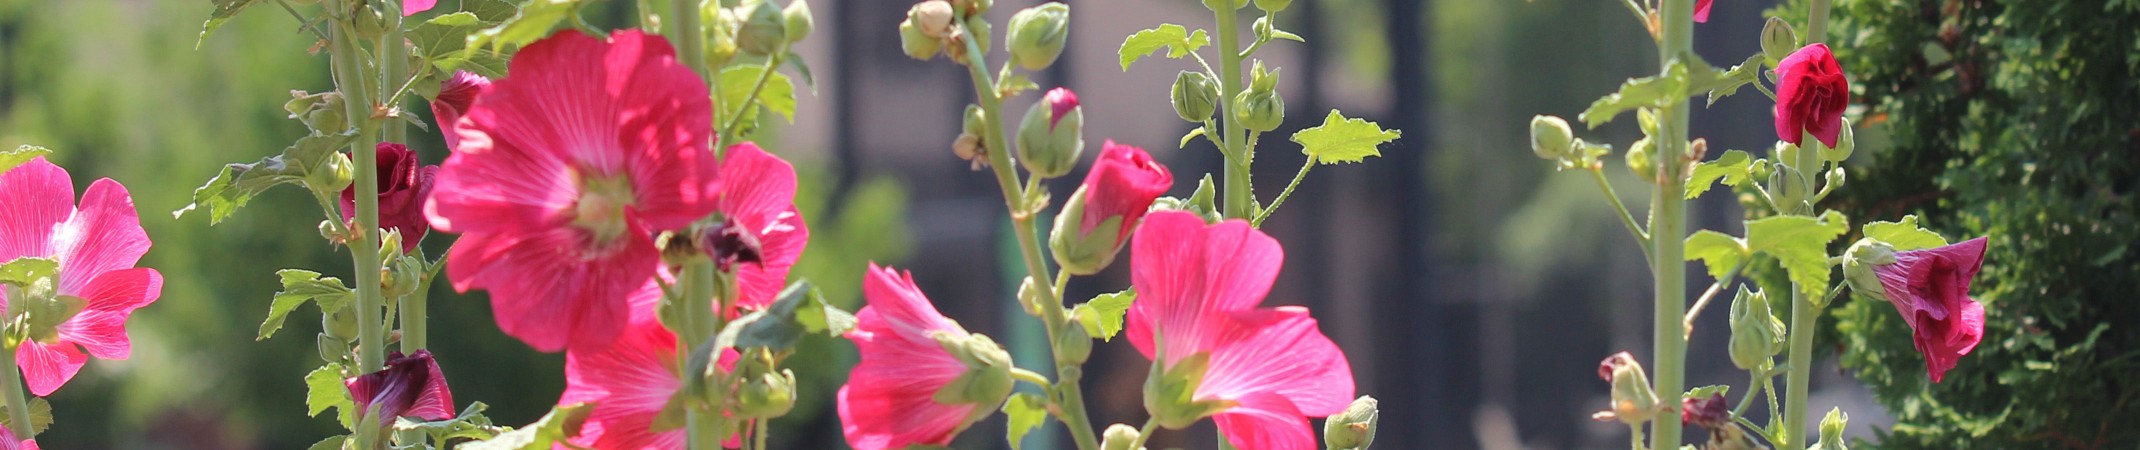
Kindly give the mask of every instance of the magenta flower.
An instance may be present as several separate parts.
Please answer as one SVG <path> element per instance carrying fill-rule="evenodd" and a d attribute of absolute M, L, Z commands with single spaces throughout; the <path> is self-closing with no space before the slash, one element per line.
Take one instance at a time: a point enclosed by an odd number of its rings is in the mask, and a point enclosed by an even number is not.
<path fill-rule="evenodd" d="M 1116 247 L 1125 241 L 1156 199 L 1171 187 L 1173 180 L 1167 168 L 1153 160 L 1147 152 L 1135 146 L 1119 145 L 1110 140 L 1105 142 L 1102 152 L 1082 184 L 1086 192 L 1083 216 L 1079 224 L 1081 234 L 1090 234 L 1094 228 L 1109 218 L 1122 217 L 1116 237 Z"/>
<path fill-rule="evenodd" d="M 1981 304 L 1967 296 L 1972 280 L 1981 269 L 1988 239 L 1980 238 L 1936 248 L 1895 252 L 1894 264 L 1875 265 L 1872 269 L 1890 301 L 1913 331 L 1913 343 L 1925 358 L 1928 375 L 1936 383 L 1981 341 L 1985 312 Z"/>
<path fill-rule="evenodd" d="M 1779 79 L 1776 91 L 1775 124 L 1779 140 L 1802 146 L 1803 135 L 1810 134 L 1827 147 L 1834 148 L 1842 130 L 1842 116 L 1849 102 L 1849 85 L 1843 71 L 1827 45 L 1817 43 L 1803 47 L 1783 59 L 1775 69 Z"/>
<path fill-rule="evenodd" d="M 461 116 L 471 108 L 476 98 L 490 86 L 491 81 L 485 77 L 466 71 L 456 71 L 453 76 L 442 84 L 438 93 L 431 101 L 430 106 L 440 131 L 449 149 L 457 149 L 460 139 L 456 124 Z"/>
<path fill-rule="evenodd" d="M 1697 0 L 1693 15 L 1693 21 L 1699 23 L 1705 23 L 1708 19 L 1713 0 Z"/>
<path fill-rule="evenodd" d="M 628 325 L 628 297 L 650 288 L 661 264 L 652 234 L 682 228 L 714 211 L 716 163 L 710 150 L 710 100 L 703 80 L 676 61 L 673 50 L 661 37 L 623 30 L 604 41 L 568 30 L 526 46 L 512 61 L 510 77 L 495 81 L 456 124 L 461 146 L 444 163 L 426 213 L 435 229 L 464 235 L 450 253 L 447 273 L 457 291 L 490 290 L 495 318 L 502 330 L 541 351 L 559 351 L 569 346 L 603 347 Z"/>
<path fill-rule="evenodd" d="M 560 405 L 591 403 L 593 407 L 578 435 L 570 440 L 573 444 L 589 448 L 623 450 L 682 450 L 686 448 L 687 432 L 681 428 L 659 431 L 653 430 L 655 420 L 683 388 L 678 361 L 678 339 L 655 319 L 652 309 L 658 299 L 650 298 L 636 303 L 646 307 L 638 309 L 631 325 L 614 344 L 605 349 L 590 350 L 574 347 L 565 353 L 567 386 L 559 401 Z M 732 371 L 738 356 L 733 350 L 727 350 L 716 363 L 723 372 Z M 733 435 L 725 445 L 730 448 L 739 447 L 740 441 Z"/>
<path fill-rule="evenodd" d="M 411 417 L 429 421 L 444 420 L 456 417 L 449 387 L 432 354 L 427 350 L 419 350 L 412 355 L 405 356 L 397 351 L 390 354 L 383 370 L 347 379 L 345 384 L 358 409 L 384 422 L 400 417 Z"/>
<path fill-rule="evenodd" d="M 423 202 L 430 194 L 439 167 L 422 165 L 416 154 L 401 144 L 382 142 L 377 145 L 376 156 L 378 175 L 379 228 L 400 231 L 404 251 L 413 250 L 428 231 L 430 227 L 423 214 Z M 356 210 L 355 198 L 357 189 L 353 184 L 341 192 L 340 209 L 344 221 L 353 224 Z"/>
<path fill-rule="evenodd" d="M 88 357 L 119 360 L 128 359 L 132 347 L 124 324 L 132 312 L 157 300 L 164 280 L 155 269 L 134 267 L 152 244 L 139 223 L 137 210 L 125 186 L 105 177 L 92 183 L 76 208 L 71 178 L 65 170 L 40 157 L 0 175 L 0 190 L 10 197 L 0 204 L 0 263 L 26 257 L 51 258 L 60 263 L 50 298 L 10 298 L 0 292 L 0 311 L 76 311 L 70 316 L 33 320 L 28 340 L 16 351 L 30 393 L 46 397 L 67 382 L 86 364 Z M 32 302 L 30 309 L 15 302 Z"/>
<path fill-rule="evenodd" d="M 1074 110 L 1080 107 L 1079 97 L 1072 91 L 1063 87 L 1056 87 L 1046 92 L 1041 101 L 1049 107 L 1049 126 L 1051 130 Z"/>
<path fill-rule="evenodd" d="M 738 297 L 734 303 L 746 309 L 761 309 L 771 304 L 786 285 L 788 272 L 799 258 L 807 243 L 809 231 L 793 202 L 797 185 L 795 171 L 789 163 L 764 151 L 753 143 L 746 142 L 729 147 L 721 166 L 717 183 L 717 211 L 724 216 L 724 227 L 708 249 L 725 270 L 734 270 L 738 281 Z"/>
<path fill-rule="evenodd" d="M 838 412 L 848 444 L 857 450 L 887 450 L 919 445 L 945 445 L 961 431 L 993 411 L 997 403 L 948 403 L 936 401 L 939 391 L 969 371 L 968 365 L 950 352 L 940 340 L 960 341 L 970 336 L 963 328 L 937 311 L 912 280 L 910 274 L 871 264 L 863 284 L 868 305 L 857 313 L 857 327 L 845 336 L 856 344 L 861 359 L 837 395 Z"/>
<path fill-rule="evenodd" d="M 1258 308 L 1278 275 L 1284 252 L 1274 239 L 1237 219 L 1209 226 L 1193 213 L 1168 211 L 1149 214 L 1132 242 L 1132 283 L 1139 296 L 1128 312 L 1126 333 L 1135 348 L 1159 365 L 1164 379 L 1191 376 L 1197 371 L 1175 372 L 1183 363 L 1200 359 L 1208 364 L 1186 404 L 1170 399 L 1146 399 L 1147 407 L 1169 427 L 1184 426 L 1203 416 L 1213 417 L 1222 434 L 1242 450 L 1311 450 L 1317 445 L 1307 417 L 1322 417 L 1342 412 L 1353 397 L 1354 385 L 1348 360 L 1302 307 Z M 1148 397 L 1155 387 L 1147 386 Z"/>
<path fill-rule="evenodd" d="M 9 427 L 0 427 L 0 450 L 40 450 L 40 447 L 33 440 L 25 439 L 18 440 Z"/>
<path fill-rule="evenodd" d="M 402 4 L 402 13 L 405 17 L 414 15 L 431 9 L 436 6 L 437 0 L 404 0 Z"/>

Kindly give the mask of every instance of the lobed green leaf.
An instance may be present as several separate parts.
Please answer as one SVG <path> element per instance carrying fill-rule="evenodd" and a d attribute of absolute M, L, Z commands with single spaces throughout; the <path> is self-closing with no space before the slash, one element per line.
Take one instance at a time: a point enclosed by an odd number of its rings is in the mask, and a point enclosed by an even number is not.
<path fill-rule="evenodd" d="M 1684 257 L 1686 261 L 1702 260 L 1712 278 L 1722 280 L 1730 270 L 1748 259 L 1752 255 L 1745 240 L 1712 230 L 1701 230 L 1686 238 L 1684 242 Z"/>
<path fill-rule="evenodd" d="M 1359 119 L 1347 119 L 1337 110 L 1331 110 L 1322 125 L 1298 131 L 1292 135 L 1291 141 L 1301 145 L 1304 154 L 1316 160 L 1318 164 L 1359 163 L 1367 157 L 1381 157 L 1379 146 L 1397 139 L 1401 136 L 1401 130 L 1385 130 L 1375 123 Z"/>
<path fill-rule="evenodd" d="M 1089 335 L 1109 341 L 1123 329 L 1126 313 L 1137 297 L 1137 292 L 1133 288 L 1118 292 L 1098 295 L 1085 303 L 1075 306 L 1072 313 L 1085 328 Z"/>
<path fill-rule="evenodd" d="M 49 278 L 57 272 L 59 265 L 56 259 L 36 257 L 20 257 L 0 265 L 0 284 L 9 284 L 19 286 L 28 286 L 39 280 Z"/>
<path fill-rule="evenodd" d="M 1898 251 L 1914 250 L 1939 247 L 1948 245 L 1948 241 L 1940 234 L 1921 228 L 1917 215 L 1907 215 L 1898 222 L 1875 221 L 1864 225 L 1861 229 L 1865 237 L 1879 240 L 1888 244 Z"/>
<path fill-rule="evenodd" d="M 1737 187 L 1748 180 L 1752 169 L 1752 160 L 1746 152 L 1739 150 L 1729 150 L 1715 160 L 1702 162 L 1692 170 L 1684 198 L 1690 200 L 1697 198 L 1711 188 L 1720 179 L 1725 185 Z"/>
<path fill-rule="evenodd" d="M 1017 393 L 1008 399 L 1001 408 L 1006 417 L 1007 438 L 1012 449 L 1016 450 L 1020 448 L 1023 438 L 1046 422 L 1046 400 L 1039 395 L 1028 393 Z"/>
<path fill-rule="evenodd" d="M 261 326 L 256 340 L 266 340 L 282 327 L 287 315 L 303 304 L 316 301 L 323 313 L 342 309 L 354 300 L 354 291 L 335 277 L 321 277 L 318 272 L 296 269 L 286 269 L 278 271 L 283 289 L 275 294 L 267 318 Z"/>
<path fill-rule="evenodd" d="M 1181 25 L 1175 24 L 1163 24 L 1156 28 L 1139 31 L 1126 38 L 1118 50 L 1118 55 L 1122 69 L 1126 71 L 1137 60 L 1163 49 L 1167 50 L 1167 57 L 1177 59 L 1185 57 L 1211 42 L 1206 32 L 1200 29 L 1191 32 Z"/>
<path fill-rule="evenodd" d="M 1848 220 L 1839 212 L 1829 211 L 1819 218 L 1804 216 L 1775 216 L 1746 222 L 1748 249 L 1774 256 L 1786 271 L 1791 281 L 1810 293 L 1819 294 L 1810 290 L 1826 288 L 1830 273 L 1829 257 L 1826 253 L 1828 244 L 1848 232 Z"/>
<path fill-rule="evenodd" d="M 328 363 L 307 374 L 304 379 L 308 390 L 306 403 L 309 416 L 315 417 L 331 408 L 337 410 L 337 419 L 346 429 L 355 425 L 355 408 L 344 381 L 344 366 L 337 363 Z"/>
<path fill-rule="evenodd" d="M 213 0 L 213 10 L 209 18 L 204 22 L 202 30 L 196 43 L 196 49 L 200 48 L 214 31 L 227 21 L 251 6 L 261 1 L 259 0 Z"/>
<path fill-rule="evenodd" d="M 355 136 L 350 134 L 314 135 L 302 138 L 285 149 L 282 154 L 266 158 L 251 164 L 228 164 L 216 176 L 194 191 L 192 204 L 173 212 L 173 218 L 179 218 L 189 211 L 205 207 L 208 211 L 212 225 L 227 219 L 254 197 L 272 187 L 283 184 L 304 184 L 308 174 L 321 167 Z"/>
<path fill-rule="evenodd" d="M 759 65 L 745 65 L 723 69 L 718 77 L 721 84 L 721 106 L 725 112 L 723 117 L 735 117 L 734 114 L 742 114 L 741 106 L 751 94 L 751 89 L 756 88 L 761 75 L 769 76 L 761 91 L 757 93 L 756 103 L 760 108 L 779 114 L 792 123 L 796 109 L 796 100 L 793 83 L 787 76 L 776 71 L 766 75 L 766 67 Z M 758 111 L 750 111 L 754 116 Z"/>
<path fill-rule="evenodd" d="M 736 348 L 757 348 L 790 349 L 806 334 L 820 334 L 836 337 L 854 329 L 856 319 L 853 315 L 826 303 L 821 293 L 805 281 L 798 281 L 788 286 L 774 303 L 756 315 L 760 316 L 746 323 L 740 320 L 734 326 L 741 327 L 733 341 Z"/>

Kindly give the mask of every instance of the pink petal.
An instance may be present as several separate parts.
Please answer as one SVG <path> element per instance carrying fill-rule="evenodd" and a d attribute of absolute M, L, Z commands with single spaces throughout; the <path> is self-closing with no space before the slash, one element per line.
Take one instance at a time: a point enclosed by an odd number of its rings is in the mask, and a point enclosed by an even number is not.
<path fill-rule="evenodd" d="M 794 169 L 789 163 L 765 152 L 752 143 L 746 142 L 730 147 L 720 169 L 717 208 L 728 220 L 734 220 L 755 234 L 759 244 L 760 264 L 745 264 L 737 270 L 740 285 L 738 304 L 748 308 L 759 308 L 770 304 L 785 286 L 788 272 L 804 250 L 810 232 L 793 203 L 797 183 Z"/>
<path fill-rule="evenodd" d="M 1342 412 L 1354 397 L 1354 382 L 1348 359 L 1336 345 L 1317 328 L 1317 323 L 1305 308 L 1290 306 L 1234 313 L 1235 323 L 1218 348 L 1212 351 L 1209 368 L 1197 393 L 1197 398 L 1239 400 L 1263 394 L 1274 394 L 1291 402 L 1293 409 L 1310 416 L 1322 417 Z"/>
<path fill-rule="evenodd" d="M 857 328 L 846 336 L 855 342 L 861 359 L 838 394 L 838 411 L 848 443 L 858 450 L 898 449 L 910 445 L 943 445 L 970 424 L 981 405 L 951 405 L 934 402 L 934 393 L 964 372 L 966 367 L 929 336 L 932 332 L 965 332 L 935 310 L 913 285 L 910 276 L 872 264 L 864 281 L 865 296 L 870 304 L 857 313 Z"/>
<path fill-rule="evenodd" d="M 486 110 L 478 108 L 463 123 L 460 146 L 439 166 L 432 193 L 426 202 L 424 212 L 432 227 L 450 233 L 506 232 L 537 224 L 554 224 L 568 220 L 581 193 L 574 172 L 563 159 L 522 147 L 519 141 L 498 140 L 471 127 L 473 123 L 495 123 Z"/>
<path fill-rule="evenodd" d="M 1276 278 L 1283 259 L 1283 250 L 1275 240 L 1238 219 L 1207 227 L 1202 219 L 1188 212 L 1171 211 L 1150 213 L 1132 240 L 1132 283 L 1140 295 L 1127 314 L 1127 330 L 1133 345 L 1148 358 L 1154 355 L 1153 332 L 1165 333 L 1166 357 L 1168 365 L 1183 357 L 1214 348 L 1228 326 L 1227 313 L 1251 309 L 1264 299 Z"/>
<path fill-rule="evenodd" d="M 739 282 L 738 305 L 748 308 L 762 308 L 771 304 L 786 285 L 788 273 L 800 257 L 808 241 L 809 231 L 799 212 L 793 206 L 767 219 L 741 219 L 744 225 L 758 231 L 760 263 L 742 265 L 736 270 Z"/>
<path fill-rule="evenodd" d="M 1243 450 L 1315 450 L 1316 442 L 1307 418 L 1292 408 L 1292 403 L 1283 398 L 1272 394 L 1259 394 L 1240 399 L 1237 405 L 1214 416 L 1214 420 L 1224 438 L 1236 448 Z"/>
<path fill-rule="evenodd" d="M 8 200 L 0 203 L 0 263 L 23 257 L 48 257 L 54 255 L 53 238 L 55 227 L 66 221 L 73 212 L 74 191 L 68 172 L 41 157 L 24 164 L 0 174 L 0 192 L 7 192 Z"/>
<path fill-rule="evenodd" d="M 433 421 L 450 419 L 457 416 L 449 387 L 442 371 L 438 366 L 435 359 L 428 356 L 422 359 L 428 366 L 425 388 L 412 407 L 403 414 Z M 429 353 L 420 349 L 419 353 Z"/>
<path fill-rule="evenodd" d="M 108 271 L 132 268 L 152 244 L 140 224 L 135 206 L 125 187 L 106 177 L 93 182 L 81 201 L 81 206 L 68 221 L 57 227 L 53 242 L 53 250 L 62 263 L 59 291 L 64 294 L 79 293 L 95 277 Z"/>
<path fill-rule="evenodd" d="M 76 375 L 89 358 L 74 344 L 65 342 L 55 345 L 31 341 L 18 348 L 18 364 L 22 370 L 25 383 L 32 394 L 41 397 L 48 396 Z"/>
<path fill-rule="evenodd" d="M 676 371 L 677 342 L 675 336 L 652 319 L 634 322 L 613 345 L 598 351 L 575 349 L 566 352 L 567 387 L 558 404 L 595 403 L 594 407 L 573 443 L 593 448 L 630 450 L 647 449 L 679 450 L 684 448 L 684 432 L 678 429 L 655 434 L 649 430 L 655 418 L 682 386 Z"/>
<path fill-rule="evenodd" d="M 635 223 L 627 241 L 616 242 L 611 249 L 586 249 L 588 238 L 575 228 L 560 227 L 507 234 L 467 234 L 450 251 L 447 272 L 457 290 L 484 289 L 490 291 L 494 315 L 502 331 L 543 352 L 555 352 L 569 346 L 606 347 L 626 326 L 630 312 L 627 306 L 636 291 L 654 287 L 649 281 L 655 275 L 660 258 L 647 233 Z"/>
<path fill-rule="evenodd" d="M 431 9 L 436 6 L 437 0 L 405 0 L 402 4 L 402 14 L 405 16 L 411 16 Z"/>
<path fill-rule="evenodd" d="M 91 355 L 105 359 L 125 359 L 129 357 L 131 346 L 124 323 L 134 310 L 153 302 L 159 297 L 163 279 L 156 270 L 148 268 L 135 268 L 107 272 L 95 278 L 79 295 L 88 302 L 85 309 L 58 327 L 59 342 L 82 345 Z"/>
<path fill-rule="evenodd" d="M 1713 0 L 1699 0 L 1693 13 L 1693 21 L 1699 23 L 1706 23 L 1709 17 Z"/>

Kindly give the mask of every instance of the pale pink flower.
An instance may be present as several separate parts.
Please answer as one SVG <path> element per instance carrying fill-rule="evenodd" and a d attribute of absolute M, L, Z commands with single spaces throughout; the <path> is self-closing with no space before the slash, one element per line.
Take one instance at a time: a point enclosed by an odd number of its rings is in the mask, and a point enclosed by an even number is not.
<path fill-rule="evenodd" d="M 511 62 L 511 76 L 492 83 L 456 124 L 461 145 L 442 165 L 426 215 L 439 231 L 465 234 L 450 252 L 447 274 L 457 290 L 484 289 L 490 291 L 494 315 L 502 330 L 541 351 L 558 351 L 570 346 L 600 347 L 615 339 L 628 323 L 628 298 L 643 289 L 651 289 L 661 263 L 652 234 L 682 228 L 714 211 L 716 162 L 709 148 L 711 104 L 703 80 L 676 61 L 673 50 L 662 38 L 637 31 L 621 31 L 604 40 L 568 30 L 526 46 Z"/>
<path fill-rule="evenodd" d="M 133 267 L 152 245 L 139 222 L 137 210 L 126 188 L 107 177 L 92 182 L 77 209 L 70 174 L 40 157 L 0 175 L 0 190 L 9 196 L 0 203 L 0 263 L 26 257 L 52 258 L 60 263 L 52 292 L 59 298 L 77 298 L 85 302 L 81 310 L 48 330 L 31 330 L 30 340 L 18 349 L 17 358 L 29 391 L 38 396 L 48 396 L 77 374 L 90 356 L 116 360 L 128 358 L 132 347 L 124 324 L 132 312 L 157 300 L 164 280 L 155 269 Z M 0 311 L 7 311 L 10 303 L 25 299 L 11 299 L 0 293 Z"/>
<path fill-rule="evenodd" d="M 969 370 L 967 365 L 944 348 L 934 336 L 940 334 L 966 335 L 965 329 L 939 313 L 913 282 L 910 274 L 871 264 L 863 282 L 867 305 L 857 313 L 857 327 L 845 336 L 857 345 L 860 360 L 837 395 L 838 412 L 848 444 L 857 450 L 891 450 L 916 445 L 944 445 L 974 422 L 993 410 L 997 405 L 973 403 L 946 404 L 934 400 L 938 391 Z"/>
<path fill-rule="evenodd" d="M 1238 219 L 1209 226 L 1193 213 L 1167 211 L 1149 214 L 1132 241 L 1132 283 L 1139 296 L 1128 312 L 1126 334 L 1139 351 L 1167 370 L 1195 355 L 1207 355 L 1209 365 L 1193 395 L 1193 401 L 1232 403 L 1212 415 L 1222 434 L 1242 450 L 1311 450 L 1317 445 L 1307 417 L 1322 417 L 1342 412 L 1353 398 L 1354 385 L 1348 360 L 1303 307 L 1258 308 L 1278 275 L 1284 252 L 1275 240 Z"/>

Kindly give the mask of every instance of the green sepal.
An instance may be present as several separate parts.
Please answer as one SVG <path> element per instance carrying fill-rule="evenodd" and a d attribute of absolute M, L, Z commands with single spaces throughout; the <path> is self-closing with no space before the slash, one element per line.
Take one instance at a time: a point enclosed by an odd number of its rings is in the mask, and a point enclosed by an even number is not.
<path fill-rule="evenodd" d="M 460 450 L 546 450 L 570 437 L 577 436 L 588 415 L 593 410 L 593 403 L 578 403 L 570 405 L 561 405 L 530 425 L 500 433 L 489 439 L 462 444 L 454 448 Z"/>
<path fill-rule="evenodd" d="M 469 405 L 455 417 L 436 421 L 418 421 L 405 417 L 397 418 L 392 428 L 397 431 L 415 431 L 422 432 L 437 441 L 468 440 L 481 440 L 490 439 L 509 429 L 494 425 L 490 419 L 482 414 L 489 406 L 477 400 Z"/>

